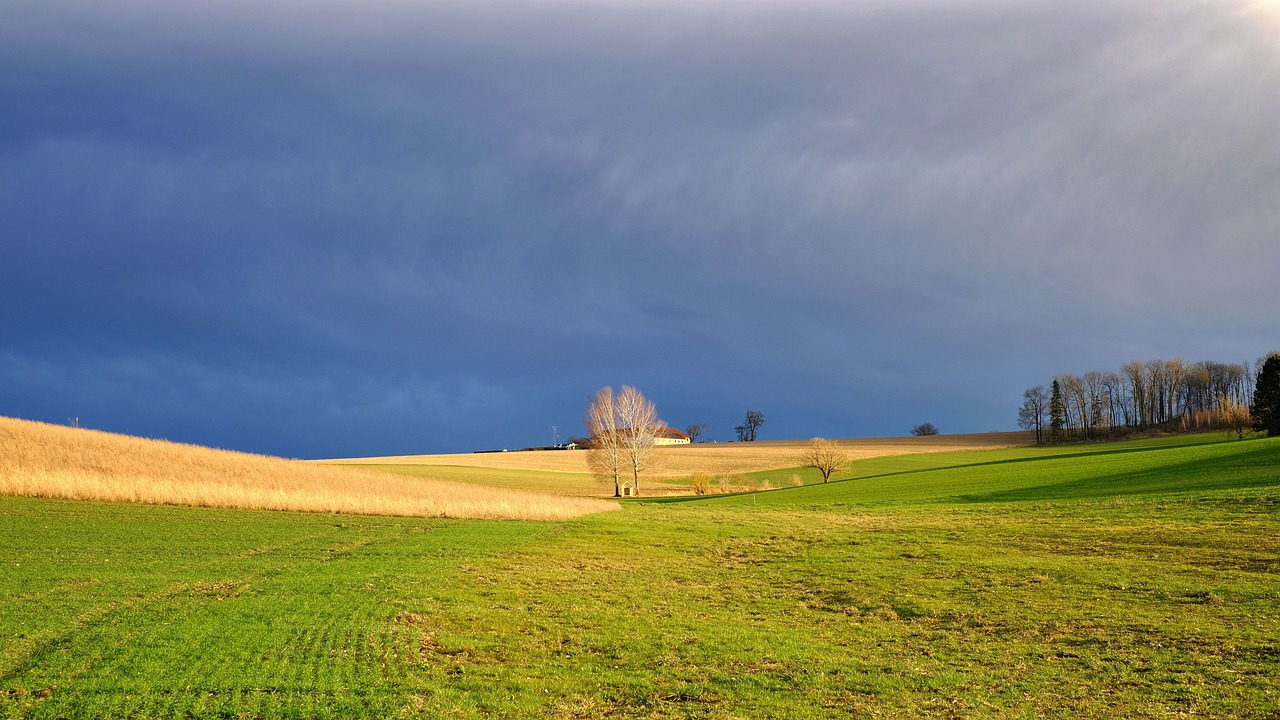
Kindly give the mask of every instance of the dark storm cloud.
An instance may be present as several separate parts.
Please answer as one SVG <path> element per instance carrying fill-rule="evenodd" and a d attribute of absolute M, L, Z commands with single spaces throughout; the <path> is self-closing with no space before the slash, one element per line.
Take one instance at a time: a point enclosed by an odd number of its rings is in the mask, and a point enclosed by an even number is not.
<path fill-rule="evenodd" d="M 352 7 L 338 3 L 10 2 L 0 34 L 0 280 L 7 313 L 0 341 L 0 412 L 57 421 L 76 415 L 100 427 L 291 455 L 352 455 L 544 443 L 576 431 L 584 399 L 601 384 L 637 383 L 676 425 L 705 419 L 725 439 L 748 405 L 767 411 L 769 436 L 896 434 L 927 418 L 949 431 L 1007 429 L 1022 388 L 1060 372 L 1112 368 L 1133 357 L 1245 360 L 1273 348 L 1278 323 L 1255 308 L 1280 266 L 1280 142 L 1280 13 L 1265 4 L 1111 2 L 1080 7 L 1028 2 L 790 3 L 382 2 Z"/>

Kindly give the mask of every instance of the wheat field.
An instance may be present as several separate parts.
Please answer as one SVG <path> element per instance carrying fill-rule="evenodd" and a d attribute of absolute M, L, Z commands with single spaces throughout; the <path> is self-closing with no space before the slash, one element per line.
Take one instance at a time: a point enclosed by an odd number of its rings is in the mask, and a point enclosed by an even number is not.
<path fill-rule="evenodd" d="M 802 465 L 808 440 L 798 441 L 761 441 L 750 443 L 708 443 L 655 447 L 656 465 L 647 475 L 652 478 L 686 478 L 700 472 L 719 476 L 790 468 Z M 553 450 L 354 458 L 320 461 L 325 463 L 386 465 L 445 466 L 507 470 L 525 470 L 589 474 L 585 451 Z M 850 460 L 925 453 L 989 450 L 1028 445 L 1033 442 L 1032 434 L 1021 432 L 994 433 L 865 439 L 843 439 L 838 441 Z"/>
<path fill-rule="evenodd" d="M 367 471 L 358 468 L 316 464 L 0 417 L 0 495 L 236 508 L 405 516 L 540 520 L 560 520 L 619 508 L 614 502 L 588 498 L 556 496 Z"/>

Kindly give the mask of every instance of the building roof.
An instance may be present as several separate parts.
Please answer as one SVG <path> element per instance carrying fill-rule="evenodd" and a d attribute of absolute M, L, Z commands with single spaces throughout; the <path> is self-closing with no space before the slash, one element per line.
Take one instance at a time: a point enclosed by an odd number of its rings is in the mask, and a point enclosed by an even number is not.
<path fill-rule="evenodd" d="M 691 437 L 678 429 L 667 427 L 656 429 L 655 432 L 655 437 L 671 439 L 676 439 L 687 440 Z"/>

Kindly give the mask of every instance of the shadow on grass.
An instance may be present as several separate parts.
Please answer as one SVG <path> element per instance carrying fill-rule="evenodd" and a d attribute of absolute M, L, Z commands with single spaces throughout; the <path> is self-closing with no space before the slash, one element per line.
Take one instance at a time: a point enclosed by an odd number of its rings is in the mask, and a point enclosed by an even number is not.
<path fill-rule="evenodd" d="M 1268 443 L 1254 449 L 1233 453 L 1225 457 L 1200 458 L 1177 463 L 1162 463 L 1143 469 L 985 493 L 963 494 L 943 494 L 918 502 L 971 503 L 991 503 L 1070 499 L 1108 498 L 1165 492 L 1214 491 L 1280 486 L 1280 444 Z M 644 502 L 671 503 L 733 500 L 741 502 L 749 495 L 770 495 L 773 505 L 779 493 L 811 497 L 797 498 L 799 504 L 812 504 L 826 488 L 854 482 L 965 469 L 1137 454 L 1159 455 L 1165 452 L 1228 443 L 1227 439 L 1207 442 L 1203 440 L 1154 445 L 1144 444 L 1127 444 L 1123 447 L 1101 447 L 1096 449 L 910 469 L 844 478 L 828 483 L 733 494 L 655 498 Z"/>
<path fill-rule="evenodd" d="M 1222 457 L 1201 458 L 1132 471 L 1100 475 L 1086 478 L 987 493 L 958 495 L 946 500 L 970 503 L 992 503 L 1074 499 L 1101 499 L 1171 492 L 1244 490 L 1280 485 L 1280 444 L 1269 443 L 1260 447 Z"/>

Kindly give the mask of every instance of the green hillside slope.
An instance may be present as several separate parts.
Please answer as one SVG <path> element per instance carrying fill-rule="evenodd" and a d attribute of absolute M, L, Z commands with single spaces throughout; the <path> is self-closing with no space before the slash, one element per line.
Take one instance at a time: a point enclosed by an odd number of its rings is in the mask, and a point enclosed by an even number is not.
<path fill-rule="evenodd" d="M 746 504 L 793 507 L 843 505 L 907 505 L 925 503 L 1039 502 L 1062 500 L 1109 499 L 1141 495 L 1175 496 L 1263 489 L 1280 485 L 1280 438 L 1233 443 L 1216 434 L 1114 443 L 886 458 L 857 462 L 830 483 L 777 490 L 755 495 L 697 498 L 701 502 L 724 506 Z"/>

